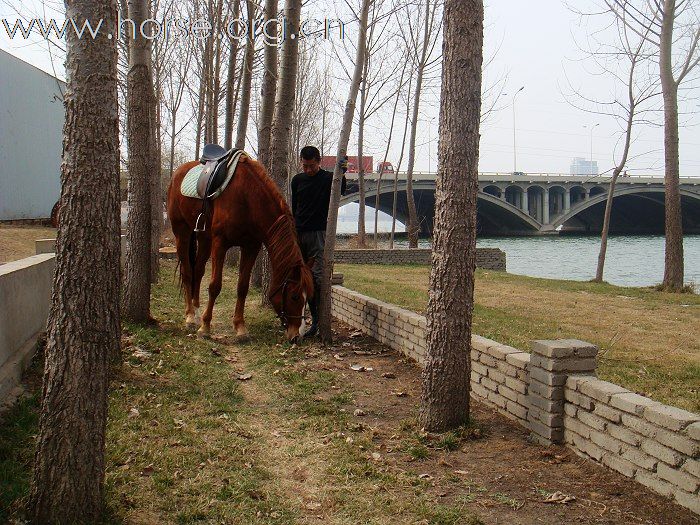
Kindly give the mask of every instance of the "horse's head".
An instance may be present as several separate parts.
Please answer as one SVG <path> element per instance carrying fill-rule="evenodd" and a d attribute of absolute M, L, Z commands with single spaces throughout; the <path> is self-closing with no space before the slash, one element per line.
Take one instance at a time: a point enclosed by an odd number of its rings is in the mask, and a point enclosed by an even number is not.
<path fill-rule="evenodd" d="M 300 339 L 300 331 L 303 321 L 303 314 L 306 301 L 313 297 L 314 290 L 311 272 L 308 266 L 302 263 L 293 267 L 285 279 L 271 292 L 269 297 L 272 304 L 285 329 L 285 335 L 288 341 L 295 343 Z"/>

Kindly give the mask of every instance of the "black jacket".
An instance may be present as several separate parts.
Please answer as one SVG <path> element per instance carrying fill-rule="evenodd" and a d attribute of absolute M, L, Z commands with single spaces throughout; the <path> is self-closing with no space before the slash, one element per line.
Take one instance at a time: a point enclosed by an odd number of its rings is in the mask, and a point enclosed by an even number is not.
<path fill-rule="evenodd" d="M 310 176 L 304 173 L 299 173 L 292 178 L 291 184 L 292 210 L 295 220 L 297 231 L 313 231 L 326 230 L 329 207 L 333 173 L 320 169 L 316 175 Z M 346 179 L 343 175 L 341 190 L 341 195 L 345 193 L 346 187 Z"/>

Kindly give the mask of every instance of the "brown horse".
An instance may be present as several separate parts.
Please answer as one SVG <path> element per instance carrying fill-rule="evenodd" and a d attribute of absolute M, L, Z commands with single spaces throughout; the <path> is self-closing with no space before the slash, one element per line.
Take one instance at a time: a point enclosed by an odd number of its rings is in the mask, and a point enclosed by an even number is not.
<path fill-rule="evenodd" d="M 222 285 L 222 272 L 226 251 L 233 246 L 240 246 L 240 257 L 237 296 L 233 325 L 238 339 L 246 339 L 248 335 L 244 319 L 245 300 L 248 292 L 251 270 L 263 243 L 267 248 L 272 272 L 269 297 L 284 327 L 287 340 L 294 341 L 298 340 L 305 302 L 313 293 L 312 276 L 299 248 L 293 219 L 288 205 L 277 187 L 257 161 L 243 155 L 228 186 L 212 203 L 204 232 L 196 233 L 196 242 L 193 232 L 198 214 L 202 211 L 202 200 L 181 195 L 180 189 L 183 178 L 199 162 L 193 161 L 180 166 L 174 173 L 168 189 L 168 214 L 176 240 L 181 282 L 184 292 L 186 307 L 186 322 L 189 327 L 195 325 L 198 314 L 200 287 L 208 258 L 212 257 L 212 270 L 207 308 L 202 316 L 198 334 L 210 336 L 213 307 Z"/>

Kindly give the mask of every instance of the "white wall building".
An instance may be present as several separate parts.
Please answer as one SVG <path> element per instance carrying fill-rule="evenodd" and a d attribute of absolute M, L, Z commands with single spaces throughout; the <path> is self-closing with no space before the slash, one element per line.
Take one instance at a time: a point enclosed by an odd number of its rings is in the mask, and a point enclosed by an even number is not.
<path fill-rule="evenodd" d="M 575 157 L 572 161 L 570 168 L 570 175 L 599 175 L 597 161 L 586 160 L 586 159 L 579 157 Z"/>
<path fill-rule="evenodd" d="M 62 149 L 62 131 L 64 119 L 63 93 L 65 89 L 65 83 L 0 49 L 0 220 L 47 218 L 60 194 L 60 172 Z"/>

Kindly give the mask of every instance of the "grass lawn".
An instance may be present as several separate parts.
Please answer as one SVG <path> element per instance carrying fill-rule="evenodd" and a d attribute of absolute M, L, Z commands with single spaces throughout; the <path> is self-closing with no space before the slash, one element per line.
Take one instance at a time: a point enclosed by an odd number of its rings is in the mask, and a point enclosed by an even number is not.
<path fill-rule="evenodd" d="M 56 230 L 50 227 L 34 226 L 24 226 L 6 225 L 0 224 L 0 264 L 35 255 L 35 240 L 45 238 L 55 238 L 56 234 Z"/>
<path fill-rule="evenodd" d="M 500 272 L 477 270 L 475 290 L 474 333 L 528 351 L 530 340 L 537 339 L 574 338 L 592 342 L 600 347 L 599 377 L 643 394 L 662 402 L 700 413 L 700 296 L 691 294 L 669 294 L 654 291 L 648 288 L 630 288 L 594 283 L 533 278 Z M 336 265 L 336 271 L 344 274 L 346 287 L 423 314 L 427 306 L 429 268 L 425 266 Z"/>

